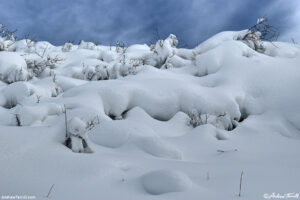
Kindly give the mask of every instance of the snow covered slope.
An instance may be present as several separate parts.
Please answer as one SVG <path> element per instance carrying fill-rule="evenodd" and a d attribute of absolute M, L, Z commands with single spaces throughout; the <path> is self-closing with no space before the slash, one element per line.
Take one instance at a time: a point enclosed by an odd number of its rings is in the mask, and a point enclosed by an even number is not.
<path fill-rule="evenodd" d="M 128 47 L 118 44 L 114 46 L 103 46 L 83 41 L 78 45 L 67 43 L 62 46 L 54 46 L 46 42 L 35 42 L 27 40 L 20 40 L 6 47 L 5 51 L 0 52 L 0 195 L 21 195 L 34 196 L 38 199 L 171 199 L 201 199 L 212 200 L 242 199 L 253 200 L 264 199 L 264 195 L 275 193 L 299 193 L 300 165 L 299 157 L 300 151 L 300 49 L 300 45 L 278 42 L 263 42 L 264 52 L 254 51 L 253 45 L 241 39 L 248 31 L 221 32 L 193 49 L 177 49 L 178 40 L 173 34 L 151 46 L 137 44 Z M 67 130 L 73 139 L 71 149 L 64 145 L 66 138 L 65 116 L 67 120 Z M 243 170 L 243 176 L 241 196 L 238 198 L 240 175 Z"/>

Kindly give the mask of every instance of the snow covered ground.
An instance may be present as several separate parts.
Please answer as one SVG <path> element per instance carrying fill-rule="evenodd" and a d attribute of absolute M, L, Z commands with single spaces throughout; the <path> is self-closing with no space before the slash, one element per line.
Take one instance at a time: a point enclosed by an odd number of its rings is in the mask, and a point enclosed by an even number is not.
<path fill-rule="evenodd" d="M 299 193 L 300 167 L 300 92 L 300 45 L 278 42 L 263 42 L 263 51 L 256 51 L 252 43 L 241 39 L 247 31 L 238 32 L 222 32 L 214 36 L 193 49 L 176 48 L 178 41 L 173 34 L 151 46 L 137 44 L 127 47 L 120 44 L 113 46 L 104 46 L 82 41 L 78 46 L 68 43 L 62 46 L 54 46 L 47 42 L 35 42 L 28 40 L 22 40 L 12 43 L 8 40 L 0 39 L 0 46 L 5 51 L 0 51 L 0 193 L 3 200 L 7 195 L 32 196 L 38 199 L 131 199 L 190 199 L 221 200 L 238 199 L 253 200 L 272 198 L 271 194 Z M 71 149 L 65 146 L 66 135 L 65 116 L 67 120 L 67 133 Z M 239 197 L 240 177 L 243 170 L 241 197 Z"/>

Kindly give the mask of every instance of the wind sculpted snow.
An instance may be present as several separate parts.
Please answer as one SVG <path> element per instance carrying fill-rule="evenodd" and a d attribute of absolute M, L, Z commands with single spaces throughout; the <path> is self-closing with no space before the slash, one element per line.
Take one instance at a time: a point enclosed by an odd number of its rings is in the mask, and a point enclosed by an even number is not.
<path fill-rule="evenodd" d="M 115 46 L 104 46 L 82 41 L 79 45 L 67 43 L 62 46 L 54 46 L 46 42 L 37 42 L 21 40 L 7 46 L 3 43 L 5 50 L 0 52 L 0 195 L 32 195 L 39 199 L 45 199 L 50 188 L 54 184 L 50 196 L 53 199 L 238 199 L 240 172 L 244 171 L 242 194 L 241 199 L 264 199 L 264 193 L 283 193 L 299 192 L 300 164 L 298 160 L 300 149 L 300 96 L 299 92 L 300 78 L 300 45 L 278 42 L 263 42 L 264 52 L 255 51 L 250 44 L 240 39 L 247 31 L 219 33 L 193 49 L 181 49 L 176 47 L 179 41 L 173 34 L 151 46 L 138 44 L 126 47 L 119 43 Z M 70 131 L 77 143 L 76 148 L 71 149 L 64 145 L 66 131 Z M 86 153 L 82 138 L 88 146 L 89 153 Z M 70 126 L 65 128 L 65 116 Z"/>

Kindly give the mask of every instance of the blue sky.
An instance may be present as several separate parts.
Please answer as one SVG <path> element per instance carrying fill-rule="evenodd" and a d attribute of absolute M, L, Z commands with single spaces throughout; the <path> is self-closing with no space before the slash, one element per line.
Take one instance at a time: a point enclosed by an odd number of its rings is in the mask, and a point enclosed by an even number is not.
<path fill-rule="evenodd" d="M 293 37 L 296 41 L 300 42 L 300 28 L 299 0 L 0 0 L 0 23 L 1 23 L 12 29 L 17 28 L 19 37 L 23 37 L 28 34 L 38 40 L 45 40 L 57 45 L 70 41 L 78 42 L 79 40 L 92 41 L 104 44 L 114 43 L 116 41 L 123 41 L 127 44 L 140 43 L 147 43 L 156 39 L 155 29 L 161 38 L 165 38 L 171 33 L 175 34 L 179 39 L 181 45 L 186 45 L 193 47 L 214 34 L 221 31 L 228 30 L 238 30 L 245 29 L 255 23 L 258 16 L 268 16 L 270 24 L 277 27 L 281 35 L 280 40 L 289 40 Z"/>

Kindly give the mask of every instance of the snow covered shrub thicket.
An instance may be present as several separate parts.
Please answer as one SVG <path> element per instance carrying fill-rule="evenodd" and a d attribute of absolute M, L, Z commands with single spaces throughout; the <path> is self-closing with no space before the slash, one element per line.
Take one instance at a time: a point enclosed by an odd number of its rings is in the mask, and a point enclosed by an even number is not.
<path fill-rule="evenodd" d="M 100 80 L 117 79 L 117 78 L 126 76 L 130 74 L 136 74 L 136 69 L 132 65 L 117 63 L 113 64 L 115 65 L 109 66 L 104 65 L 88 66 L 84 67 L 82 71 L 84 81 L 85 80 L 95 81 Z"/>
<path fill-rule="evenodd" d="M 109 79 L 109 73 L 106 65 L 97 65 L 95 66 L 85 66 L 82 71 L 83 75 L 84 78 L 82 79 L 87 80 L 93 81 L 100 80 L 105 80 Z"/>
<path fill-rule="evenodd" d="M 55 56 L 46 55 L 47 48 L 46 46 L 42 53 L 35 51 L 35 54 L 38 56 L 33 56 L 25 59 L 27 64 L 28 69 L 30 73 L 31 77 L 39 77 L 47 68 L 49 73 L 52 69 L 56 68 L 57 64 L 64 60 L 57 55 Z"/>

